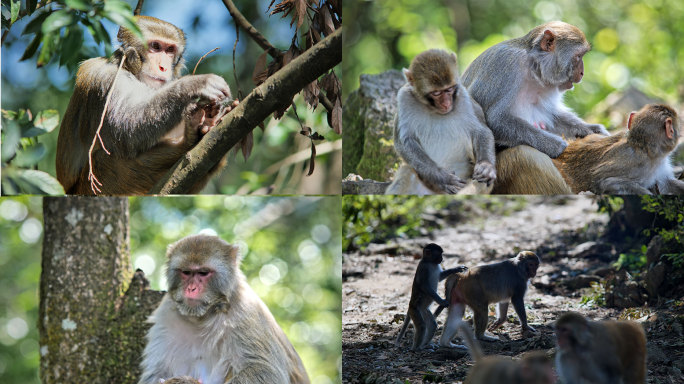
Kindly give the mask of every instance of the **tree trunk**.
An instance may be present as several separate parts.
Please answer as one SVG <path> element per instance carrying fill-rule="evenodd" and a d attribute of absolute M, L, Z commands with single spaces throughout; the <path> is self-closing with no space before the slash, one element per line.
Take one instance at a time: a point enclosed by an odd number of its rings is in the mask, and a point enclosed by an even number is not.
<path fill-rule="evenodd" d="M 45 235 L 43 244 L 39 318 L 41 379 L 44 384 L 61 383 L 135 383 L 140 373 L 138 366 L 144 343 L 144 337 L 147 327 L 144 321 L 161 299 L 162 293 L 146 290 L 148 284 L 141 272 L 135 272 L 132 282 L 129 253 L 129 218 L 127 198 L 109 197 L 46 197 L 43 202 Z"/>

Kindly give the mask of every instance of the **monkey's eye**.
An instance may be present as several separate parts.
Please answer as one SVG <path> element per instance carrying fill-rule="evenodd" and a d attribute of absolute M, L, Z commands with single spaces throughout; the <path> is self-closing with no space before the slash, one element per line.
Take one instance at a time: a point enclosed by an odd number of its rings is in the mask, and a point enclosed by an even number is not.
<path fill-rule="evenodd" d="M 184 276 L 189 276 L 193 273 L 190 271 L 186 270 L 182 270 L 181 273 Z"/>
<path fill-rule="evenodd" d="M 209 275 L 209 271 L 199 271 L 198 273 L 200 276 L 205 277 Z"/>
<path fill-rule="evenodd" d="M 161 50 L 161 46 L 159 42 L 153 41 L 155 42 L 151 42 L 149 46 L 151 51 L 155 52 L 159 52 Z"/>
<path fill-rule="evenodd" d="M 174 54 L 176 50 L 175 47 L 176 46 L 171 45 L 173 46 L 169 46 L 166 50 L 166 53 L 170 54 Z"/>

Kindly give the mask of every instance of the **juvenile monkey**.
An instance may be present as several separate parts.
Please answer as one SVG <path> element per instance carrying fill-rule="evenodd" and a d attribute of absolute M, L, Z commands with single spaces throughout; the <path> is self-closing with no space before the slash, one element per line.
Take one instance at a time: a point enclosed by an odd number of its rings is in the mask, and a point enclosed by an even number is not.
<path fill-rule="evenodd" d="M 166 276 L 169 285 L 168 292 L 150 318 L 152 326 L 147 335 L 147 341 L 141 366 L 143 373 L 139 384 L 157 384 L 162 379 L 184 376 L 199 380 L 204 384 L 287 383 L 309 383 L 309 379 L 297 353 L 265 305 L 248 285 L 239 267 L 238 248 L 214 236 L 197 235 L 184 238 L 169 246 Z"/>
<path fill-rule="evenodd" d="M 556 382 L 551 362 L 544 351 L 533 351 L 525 353 L 520 360 L 514 360 L 508 357 L 495 355 L 491 356 L 484 356 L 479 345 L 473 334 L 472 330 L 468 324 L 461 321 L 458 325 L 458 330 L 473 359 L 475 364 L 469 371 L 464 383 L 469 384 L 552 384 Z"/>
<path fill-rule="evenodd" d="M 464 266 L 443 270 L 440 265 L 443 260 L 443 250 L 438 244 L 430 243 L 423 250 L 423 255 L 417 267 L 412 286 L 410 301 L 405 321 L 397 337 L 395 345 L 399 346 L 410 322 L 413 322 L 415 330 L 412 348 L 414 350 L 422 349 L 431 341 L 437 328 L 437 324 L 429 308 L 433 301 L 445 306 L 448 304 L 446 300 L 442 299 L 437 292 L 438 283 L 449 275 L 466 270 Z"/>
<path fill-rule="evenodd" d="M 585 123 L 563 104 L 562 93 L 581 81 L 584 74 L 583 55 L 591 49 L 581 29 L 561 21 L 552 21 L 536 27 L 524 36 L 506 41 L 489 48 L 472 62 L 463 75 L 463 82 L 472 96 L 482 106 L 487 124 L 492 131 L 498 149 L 509 148 L 497 154 L 497 182 L 492 193 L 519 194 L 566 194 L 570 191 L 550 159 L 559 156 L 567 146 L 565 139 L 587 136 L 592 133 L 609 134 L 602 125 Z"/>
<path fill-rule="evenodd" d="M 386 190 L 386 194 L 425 194 L 489 193 L 496 177 L 494 146 L 494 139 L 491 132 L 486 126 L 481 108 L 470 96 L 459 80 L 456 54 L 442 50 L 432 49 L 419 54 L 403 72 L 407 82 L 399 91 L 397 96 L 398 110 L 394 132 L 394 147 L 405 163 L 398 170 L 394 180 Z"/>
<path fill-rule="evenodd" d="M 562 315 L 555 324 L 556 341 L 557 345 L 556 360 L 556 369 L 564 384 L 578 384 L 582 383 L 603 384 L 641 384 L 645 383 L 646 373 L 646 337 L 642 326 L 635 322 L 623 321 L 590 321 L 577 313 L 569 312 Z"/>
<path fill-rule="evenodd" d="M 668 106 L 651 104 L 645 106 L 637 112 L 631 112 L 628 119 L 627 130 L 608 137 L 592 135 L 570 143 L 567 148 L 554 162 L 574 192 L 590 191 L 596 194 L 650 194 L 657 191 L 663 194 L 684 194 L 684 182 L 674 178 L 673 170 L 668 157 L 678 144 L 680 121 L 675 110 Z"/>
<path fill-rule="evenodd" d="M 467 305 L 472 309 L 474 316 L 475 335 L 478 339 L 488 341 L 495 341 L 499 339 L 485 335 L 488 318 L 488 304 L 497 302 L 497 320 L 490 328 L 490 332 L 501 326 L 506 320 L 509 301 L 512 302 L 521 324 L 523 334 L 537 331 L 528 324 L 524 304 L 524 296 L 526 292 L 528 280 L 535 276 L 540 263 L 539 257 L 531 251 L 521 251 L 516 257 L 500 262 L 471 268 L 466 272 L 454 274 L 447 279 L 445 283 L 446 296 L 449 303 L 447 320 L 439 344 L 445 347 L 456 347 L 451 342 L 461 322 Z"/>
<path fill-rule="evenodd" d="M 185 46 L 185 35 L 182 30 L 167 22 L 149 16 L 137 16 L 136 21 L 144 36 L 143 41 L 124 27 L 120 29 L 117 37 L 121 45 L 110 59 L 102 57 L 87 60 L 82 63 L 77 74 L 75 88 L 61 125 L 58 139 L 56 165 L 57 177 L 67 194 L 94 194 L 89 177 L 89 151 L 102 117 L 107 96 L 111 91 L 111 97 L 100 133 L 103 144 L 97 143 L 92 153 L 93 172 L 101 184 L 97 193 L 108 195 L 146 194 L 176 162 L 238 102 L 230 103 L 231 95 L 229 87 L 221 77 L 213 74 L 181 76 Z M 211 173 L 188 192 L 199 192 L 210 178 Z M 117 75 L 118 66 L 125 55 L 124 65 Z M 223 160 L 212 172 L 224 165 Z M 112 154 L 107 156 L 102 145 Z"/>

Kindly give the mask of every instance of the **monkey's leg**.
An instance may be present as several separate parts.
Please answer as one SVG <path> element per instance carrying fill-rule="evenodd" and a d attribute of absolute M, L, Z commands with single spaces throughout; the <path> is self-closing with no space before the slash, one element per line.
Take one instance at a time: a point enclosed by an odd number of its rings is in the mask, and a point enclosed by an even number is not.
<path fill-rule="evenodd" d="M 422 341 L 426 336 L 426 327 L 425 320 L 422 315 L 421 310 L 417 308 L 413 308 L 409 307 L 409 314 L 412 321 L 414 325 L 414 335 L 412 347 L 411 347 L 413 351 L 420 349 Z"/>
<path fill-rule="evenodd" d="M 547 195 L 564 194 L 573 194 L 550 158 L 545 154 L 529 146 L 520 145 L 504 150 L 497 154 L 496 164 L 497 172 L 497 177 L 492 194 L 543 194 Z"/>
<path fill-rule="evenodd" d="M 485 334 L 487 326 L 488 316 L 488 304 L 484 302 L 471 307 L 474 313 L 474 320 L 475 334 L 477 339 L 485 341 L 498 341 L 497 337 L 490 336 Z"/>
<path fill-rule="evenodd" d="M 669 194 L 680 195 L 684 194 L 684 182 L 680 180 L 674 179 L 668 179 L 663 182 L 658 182 L 659 192 L 662 194 Z"/>
<path fill-rule="evenodd" d="M 501 302 L 497 303 L 496 311 L 497 313 L 497 319 L 489 328 L 489 332 L 493 332 L 506 322 L 508 306 L 509 306 L 509 302 L 507 301 L 505 302 Z"/>
<path fill-rule="evenodd" d="M 394 179 L 385 192 L 386 195 L 431 195 L 435 193 L 424 185 L 413 169 L 408 164 L 403 164 L 396 173 Z"/>
<path fill-rule="evenodd" d="M 451 341 L 455 335 L 458 330 L 459 325 L 462 321 L 463 316 L 465 311 L 465 303 L 455 303 L 450 306 L 448 310 L 448 316 L 446 322 L 444 326 L 443 332 L 440 338 L 439 345 L 443 347 L 449 347 L 464 348 L 464 346 L 455 344 L 454 345 Z"/>
<path fill-rule="evenodd" d="M 652 194 L 652 192 L 635 182 L 617 177 L 609 177 L 597 183 L 597 193 L 606 194 L 636 194 L 641 195 L 648 194 Z"/>
<path fill-rule="evenodd" d="M 421 348 L 426 346 L 430 344 L 436 332 L 437 327 L 437 323 L 433 315 L 429 310 L 429 308 L 425 308 L 424 313 L 424 317 L 426 320 L 426 327 L 425 338 L 423 341 Z"/>

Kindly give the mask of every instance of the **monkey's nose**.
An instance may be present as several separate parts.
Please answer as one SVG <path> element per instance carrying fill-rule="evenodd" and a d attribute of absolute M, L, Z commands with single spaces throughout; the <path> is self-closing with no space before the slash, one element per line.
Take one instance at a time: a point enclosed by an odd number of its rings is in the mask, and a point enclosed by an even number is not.
<path fill-rule="evenodd" d="M 162 72 L 166 72 L 167 70 L 168 69 L 162 66 L 159 66 L 160 71 Z"/>

